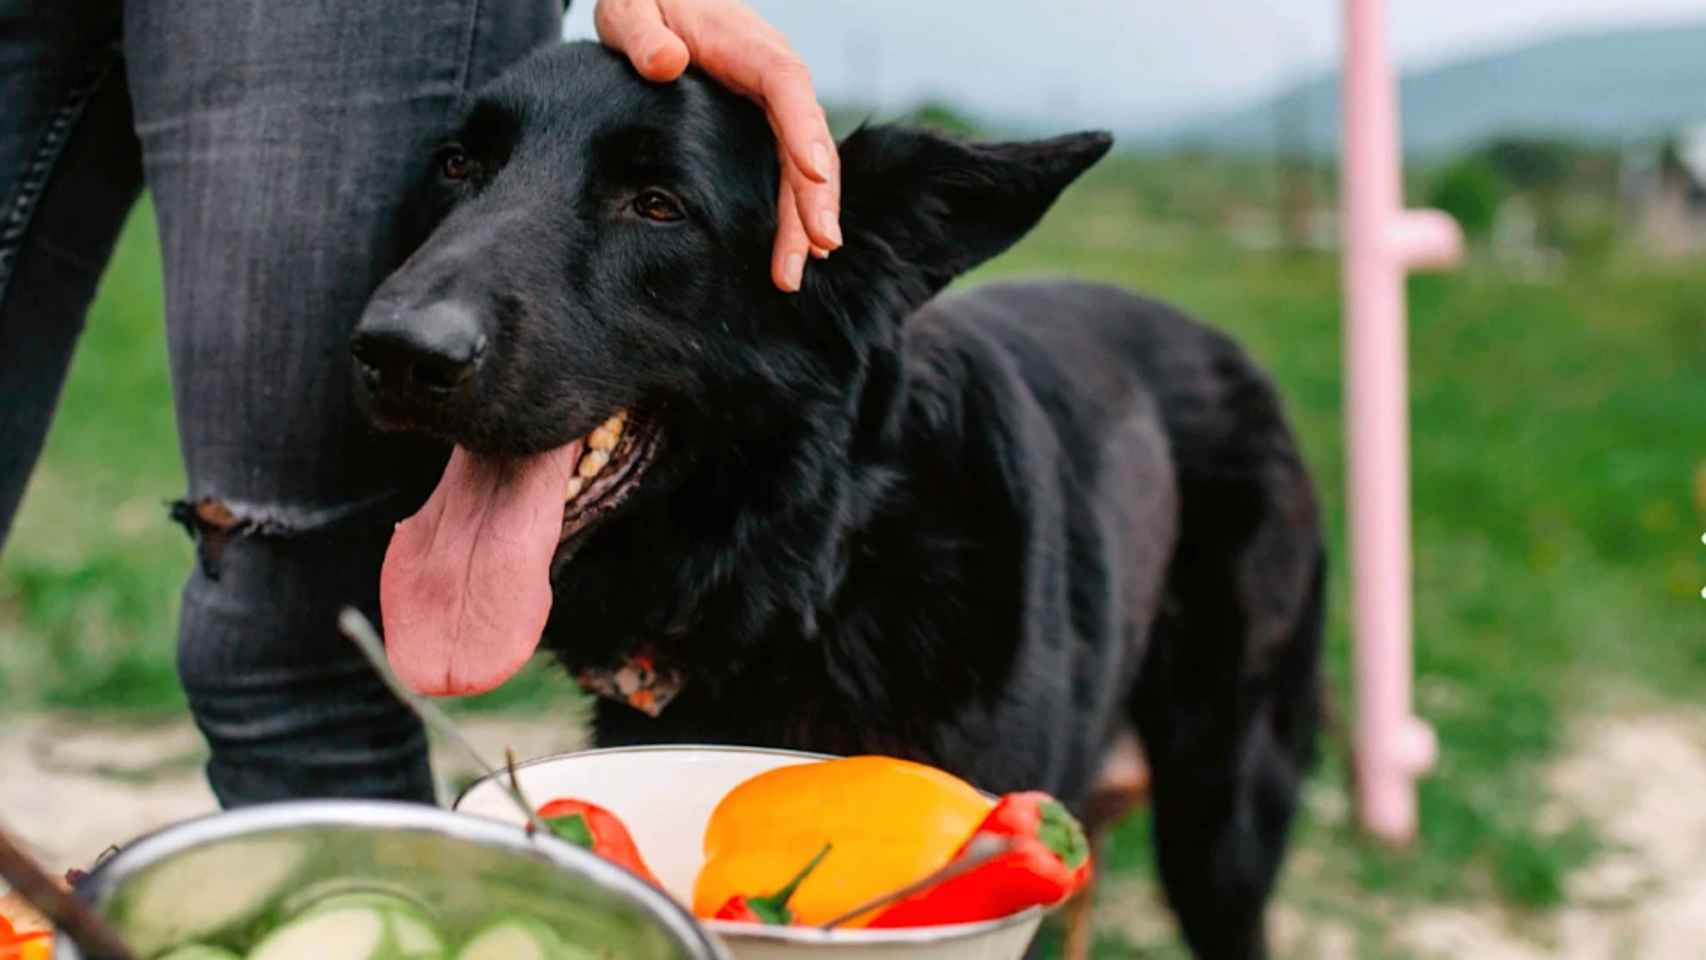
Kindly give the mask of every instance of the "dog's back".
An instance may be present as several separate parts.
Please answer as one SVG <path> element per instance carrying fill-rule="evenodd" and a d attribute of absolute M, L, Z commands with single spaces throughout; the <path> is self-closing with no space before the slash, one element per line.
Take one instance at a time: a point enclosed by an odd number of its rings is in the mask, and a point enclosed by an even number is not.
<path fill-rule="evenodd" d="M 1125 723 L 1138 729 L 1154 778 L 1156 838 L 1169 897 L 1202 956 L 1255 956 L 1261 951 L 1260 909 L 1280 858 L 1297 788 L 1313 757 L 1318 715 L 1325 556 L 1312 486 L 1276 394 L 1267 378 L 1232 340 L 1167 306 L 1108 286 L 1064 282 L 993 284 L 933 301 L 911 318 L 906 343 L 909 368 L 920 382 L 940 381 L 921 396 L 967 395 L 956 424 L 930 422 L 953 405 L 924 403 L 914 414 L 919 435 L 941 445 L 957 434 L 968 448 L 989 450 L 1032 534 L 1021 554 L 1027 594 L 1020 662 L 1054 664 L 1059 674 L 1020 673 L 1023 683 L 1064 685 L 1069 707 L 1050 720 L 1093 749 L 1106 749 Z M 1055 788 L 1082 802 L 1100 755 L 1081 750 L 1055 770 Z"/>

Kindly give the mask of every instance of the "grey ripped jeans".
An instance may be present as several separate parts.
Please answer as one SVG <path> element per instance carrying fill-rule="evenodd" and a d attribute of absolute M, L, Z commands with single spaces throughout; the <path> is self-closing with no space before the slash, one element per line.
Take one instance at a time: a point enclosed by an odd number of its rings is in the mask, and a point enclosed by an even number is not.
<path fill-rule="evenodd" d="M 369 294 L 418 239 L 404 199 L 470 89 L 560 33 L 562 0 L 0 0 L 0 540 L 4 536 L 43 441 L 86 310 L 125 216 L 145 183 L 155 201 L 162 247 L 174 399 L 189 488 L 176 513 L 197 539 L 199 560 L 183 591 L 178 666 L 194 715 L 211 747 L 208 779 L 227 806 L 303 796 L 433 797 L 421 729 L 380 687 L 335 630 L 335 612 L 346 602 L 375 611 L 378 567 L 392 523 L 423 495 L 443 456 L 369 431 L 350 403 L 347 337 Z"/>

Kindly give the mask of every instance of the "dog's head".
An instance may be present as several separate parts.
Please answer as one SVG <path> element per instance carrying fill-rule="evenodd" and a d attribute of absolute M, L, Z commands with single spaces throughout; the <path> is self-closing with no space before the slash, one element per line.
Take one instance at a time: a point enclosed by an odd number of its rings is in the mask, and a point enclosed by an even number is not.
<path fill-rule="evenodd" d="M 551 603 L 551 578 L 595 531 L 688 485 L 722 483 L 741 470 L 779 480 L 790 444 L 821 443 L 825 423 L 854 418 L 861 385 L 898 341 L 900 321 L 957 275 L 1007 248 L 1035 224 L 1063 188 L 1107 150 L 1109 137 L 1090 133 L 1040 142 L 974 145 L 896 126 L 863 128 L 841 143 L 843 248 L 824 261 L 811 261 L 799 294 L 776 291 L 767 268 L 777 222 L 778 169 L 774 136 L 758 108 L 693 72 L 674 84 L 649 85 L 618 56 L 593 44 L 568 44 L 537 54 L 482 91 L 457 131 L 430 159 L 429 207 L 438 224 L 420 248 L 376 292 L 353 338 L 359 392 L 380 427 L 420 431 L 456 445 L 443 479 L 421 513 L 398 527 L 382 577 L 382 602 L 393 661 L 415 686 L 433 692 L 473 692 L 500 684 L 532 654 Z"/>

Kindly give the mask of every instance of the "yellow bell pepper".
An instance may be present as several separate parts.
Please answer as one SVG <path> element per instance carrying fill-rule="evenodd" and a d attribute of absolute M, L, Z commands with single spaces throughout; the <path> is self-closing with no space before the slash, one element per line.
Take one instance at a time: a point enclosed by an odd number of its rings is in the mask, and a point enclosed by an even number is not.
<path fill-rule="evenodd" d="M 946 864 L 990 810 L 993 803 L 964 781 L 932 767 L 887 757 L 865 756 L 783 767 L 747 780 L 724 797 L 709 819 L 704 839 L 705 863 L 696 881 L 693 908 L 698 917 L 711 917 L 732 896 L 769 894 L 784 885 L 813 853 L 831 844 L 831 852 L 795 892 L 789 904 L 798 924 L 822 923 L 876 896 L 899 888 Z M 874 912 L 846 925 L 855 928 L 870 922 Z"/>

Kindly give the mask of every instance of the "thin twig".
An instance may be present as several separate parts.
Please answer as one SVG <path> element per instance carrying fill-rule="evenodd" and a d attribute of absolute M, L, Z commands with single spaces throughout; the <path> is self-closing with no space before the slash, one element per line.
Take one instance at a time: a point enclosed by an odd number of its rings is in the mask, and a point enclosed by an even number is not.
<path fill-rule="evenodd" d="M 0 875 L 21 895 L 75 942 L 83 956 L 92 960 L 137 960 L 137 956 L 98 914 L 56 884 L 47 872 L 0 830 Z"/>
<path fill-rule="evenodd" d="M 1014 845 L 1013 840 L 987 835 L 979 835 L 972 840 L 963 854 L 924 877 L 898 889 L 877 896 L 823 923 L 819 928 L 826 931 L 831 930 L 875 909 L 903 899 L 923 890 L 977 868 L 992 859 L 1010 851 Z"/>
<path fill-rule="evenodd" d="M 407 686 L 392 670 L 378 634 L 363 614 L 351 607 L 345 607 L 339 614 L 339 628 L 356 646 L 380 676 L 387 687 L 427 725 L 438 732 L 459 749 L 522 810 L 527 820 L 530 833 L 536 830 L 551 835 L 547 826 L 519 792 L 506 783 L 499 770 L 486 761 L 450 718 L 433 702 Z"/>
<path fill-rule="evenodd" d="M 529 809 L 533 809 L 531 801 L 527 798 L 521 787 L 517 774 L 516 758 L 513 748 L 505 746 L 505 763 L 509 786 L 513 792 Z M 532 836 L 536 831 L 535 823 L 531 818 L 526 826 L 526 832 Z"/>

